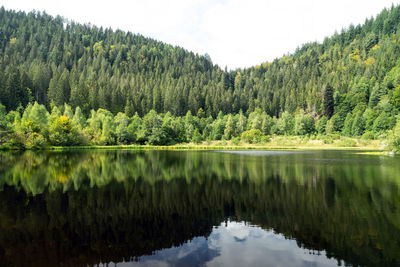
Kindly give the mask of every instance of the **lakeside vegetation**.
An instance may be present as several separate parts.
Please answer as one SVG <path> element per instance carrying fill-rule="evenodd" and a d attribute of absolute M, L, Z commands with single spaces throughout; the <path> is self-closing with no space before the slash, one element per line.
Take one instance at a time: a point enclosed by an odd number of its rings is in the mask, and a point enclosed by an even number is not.
<path fill-rule="evenodd" d="M 0 105 L 0 124 L 3 128 L 0 141 L 3 149 L 59 149 L 63 147 L 100 148 L 117 148 L 146 149 L 150 148 L 189 149 L 253 149 L 262 148 L 266 149 L 279 148 L 342 148 L 387 149 L 397 145 L 398 125 L 389 136 L 393 143 L 389 144 L 383 139 L 375 140 L 369 135 L 364 135 L 357 138 L 341 136 L 337 133 L 330 131 L 328 125 L 321 126 L 321 119 L 315 122 L 313 117 L 302 112 L 298 113 L 294 117 L 287 113 L 281 118 L 272 118 L 267 114 L 258 109 L 246 116 L 242 113 L 235 115 L 224 115 L 220 113 L 216 119 L 201 115 L 201 109 L 198 116 L 193 116 L 190 111 L 183 117 L 175 117 L 169 113 L 161 114 L 151 111 L 142 118 L 136 115 L 129 117 L 124 113 L 118 113 L 115 117 L 111 112 L 101 109 L 96 111 L 92 110 L 89 118 L 86 118 L 79 107 L 74 110 L 67 104 L 60 108 L 53 106 L 51 113 L 47 112 L 45 106 L 37 103 L 28 105 L 21 115 L 20 111 L 11 111 L 7 114 L 4 107 Z"/>
<path fill-rule="evenodd" d="M 143 144 L 154 145 L 173 145 L 192 142 L 196 144 L 218 141 L 234 145 L 267 143 L 272 136 L 302 136 L 329 144 L 338 139 L 346 141 L 345 147 L 358 146 L 352 138 L 363 140 L 387 140 L 391 149 L 398 152 L 400 148 L 400 30 L 400 5 L 384 10 L 374 18 L 367 19 L 363 25 L 352 25 L 320 43 L 307 43 L 292 53 L 254 67 L 229 71 L 213 64 L 209 56 L 203 56 L 139 35 L 79 24 L 38 12 L 25 13 L 0 9 L 0 144 L 1 148 L 40 149 L 51 146 L 78 146 Z"/>

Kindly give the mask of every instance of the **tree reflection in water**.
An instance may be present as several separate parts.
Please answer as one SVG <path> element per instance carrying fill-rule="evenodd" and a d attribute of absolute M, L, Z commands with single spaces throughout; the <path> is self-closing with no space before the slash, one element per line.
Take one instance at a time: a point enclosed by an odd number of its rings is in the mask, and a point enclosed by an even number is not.
<path fill-rule="evenodd" d="M 239 153 L 164 151 L 73 151 L 69 152 L 9 152 L 0 154 L 0 262 L 13 266 L 22 266 L 29 261 L 33 266 L 70 265 L 93 265 L 101 263 L 137 260 L 160 250 L 180 246 L 190 240 L 195 241 L 205 237 L 212 238 L 216 227 L 227 221 L 244 221 L 268 231 L 272 230 L 296 241 L 299 247 L 325 253 L 327 257 L 355 265 L 391 265 L 400 263 L 400 222 L 399 159 L 363 155 L 347 152 L 306 152 L 302 153 L 248 152 Z M 218 256 L 218 250 L 198 253 L 202 263 Z M 163 253 L 158 251 L 154 257 Z"/>

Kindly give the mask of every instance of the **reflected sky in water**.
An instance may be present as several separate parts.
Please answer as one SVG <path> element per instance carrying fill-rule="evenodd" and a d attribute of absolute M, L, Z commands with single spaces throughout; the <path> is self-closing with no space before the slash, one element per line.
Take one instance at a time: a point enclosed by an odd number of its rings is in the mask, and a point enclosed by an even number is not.
<path fill-rule="evenodd" d="M 203 237 L 197 237 L 181 246 L 157 251 L 153 255 L 140 257 L 139 261 L 123 262 L 115 264 L 119 266 L 216 266 L 291 266 L 295 267 L 306 266 L 338 266 L 338 262 L 334 259 L 328 259 L 324 251 L 314 251 L 302 248 L 298 246 L 295 240 L 285 238 L 282 234 L 277 234 L 270 230 L 265 230 L 259 227 L 240 222 L 230 221 L 212 229 L 214 230 L 207 239 Z"/>

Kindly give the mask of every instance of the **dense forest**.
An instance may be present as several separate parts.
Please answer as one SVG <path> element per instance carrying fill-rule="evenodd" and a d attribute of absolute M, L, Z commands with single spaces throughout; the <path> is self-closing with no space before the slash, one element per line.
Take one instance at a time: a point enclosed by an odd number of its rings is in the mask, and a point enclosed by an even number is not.
<path fill-rule="evenodd" d="M 329 134 L 362 137 L 367 139 L 386 138 L 397 123 L 394 133 L 390 135 L 393 144 L 400 144 L 400 126 L 398 115 L 400 108 L 400 5 L 384 10 L 374 18 L 367 19 L 363 25 L 352 25 L 320 43 L 309 43 L 302 46 L 293 53 L 251 68 L 228 71 L 214 65 L 208 55 L 203 56 L 140 35 L 69 22 L 60 17 L 54 17 L 38 12 L 25 13 L 0 9 L 0 126 L 0 143 L 10 143 L 15 146 L 30 147 L 32 143 L 61 145 L 82 144 L 117 144 L 136 143 L 169 144 L 182 142 L 239 138 L 246 132 L 243 140 L 259 140 L 270 134 L 286 135 Z"/>

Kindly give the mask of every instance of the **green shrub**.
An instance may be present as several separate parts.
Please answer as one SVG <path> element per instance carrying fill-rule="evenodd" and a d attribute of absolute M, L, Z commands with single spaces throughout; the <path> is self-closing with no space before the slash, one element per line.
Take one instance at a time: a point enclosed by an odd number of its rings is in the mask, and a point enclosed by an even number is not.
<path fill-rule="evenodd" d="M 338 146 L 343 147 L 355 147 L 357 143 L 356 142 L 355 140 L 347 138 L 343 138 L 338 144 Z"/>
<path fill-rule="evenodd" d="M 25 149 L 25 134 L 21 131 L 17 131 L 13 133 L 12 132 L 9 142 L 10 146 L 13 147 L 20 149 Z"/>
<path fill-rule="evenodd" d="M 371 140 L 375 139 L 375 136 L 373 132 L 371 131 L 366 131 L 361 137 L 362 139 L 367 140 Z"/>
<path fill-rule="evenodd" d="M 34 132 L 33 133 L 29 133 L 26 138 L 25 145 L 27 149 L 42 149 L 46 146 L 46 142 L 45 138 L 41 134 Z"/>
<path fill-rule="evenodd" d="M 270 142 L 271 139 L 270 136 L 268 136 L 264 135 L 263 137 L 262 135 L 261 142 L 262 143 L 264 144 Z"/>
<path fill-rule="evenodd" d="M 317 119 L 315 128 L 318 134 L 325 134 L 326 130 L 326 126 L 328 121 L 328 119 L 325 116 L 321 117 L 318 121 Z"/>
<path fill-rule="evenodd" d="M 240 138 L 238 137 L 234 137 L 234 139 L 233 137 L 231 141 L 233 145 L 239 145 L 240 143 Z"/>
<path fill-rule="evenodd" d="M 400 121 L 399 119 L 395 127 L 389 137 L 389 142 L 392 148 L 395 153 L 399 153 L 400 151 Z"/>
<path fill-rule="evenodd" d="M 224 140 L 222 140 L 218 142 L 217 141 L 216 146 L 226 146 L 227 144 L 228 143 Z"/>
<path fill-rule="evenodd" d="M 330 135 L 324 135 L 323 137 L 322 135 L 320 139 L 323 141 L 324 144 L 331 144 L 335 141 L 334 140 Z"/>
<path fill-rule="evenodd" d="M 192 141 L 193 143 L 198 144 L 202 142 L 202 137 L 197 127 L 194 132 L 192 137 Z"/>
<path fill-rule="evenodd" d="M 334 133 L 326 135 L 328 136 L 334 140 L 339 140 L 340 139 L 340 135 L 336 133 Z"/>
<path fill-rule="evenodd" d="M 50 126 L 50 134 L 49 138 L 52 145 L 60 146 L 64 146 L 79 145 L 81 140 L 80 134 L 74 126 L 70 118 L 65 116 L 61 116 L 54 120 L 54 121 Z"/>
<path fill-rule="evenodd" d="M 246 131 L 241 134 L 241 140 L 247 143 L 254 144 L 260 143 L 263 136 L 262 132 L 258 129 L 253 129 Z"/>

